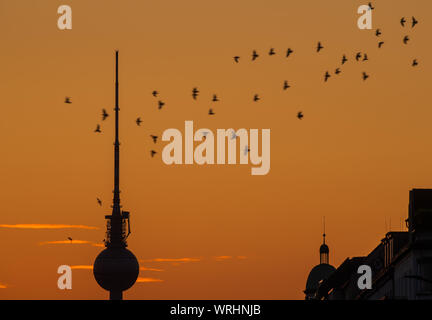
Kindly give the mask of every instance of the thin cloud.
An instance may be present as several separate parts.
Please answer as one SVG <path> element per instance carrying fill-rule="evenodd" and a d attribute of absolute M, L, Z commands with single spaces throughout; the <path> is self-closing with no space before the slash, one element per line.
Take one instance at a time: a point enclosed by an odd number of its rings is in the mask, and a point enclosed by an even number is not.
<path fill-rule="evenodd" d="M 138 283 L 156 282 L 162 282 L 165 280 L 153 278 L 148 278 L 138 277 L 136 281 Z"/>
<path fill-rule="evenodd" d="M 140 270 L 143 271 L 151 271 L 158 272 L 162 272 L 165 270 L 161 269 L 153 268 L 144 267 L 140 267 Z"/>
<path fill-rule="evenodd" d="M 190 262 L 198 262 L 202 260 L 198 258 L 154 258 L 156 259 L 141 260 L 144 262 L 172 262 L 176 263 L 183 262 L 185 263 Z"/>
<path fill-rule="evenodd" d="M 92 242 L 84 240 L 71 240 L 73 241 L 67 240 L 61 240 L 57 241 L 48 241 L 40 242 L 39 245 L 43 245 L 58 244 L 92 244 Z"/>
<path fill-rule="evenodd" d="M 237 259 L 243 260 L 248 258 L 245 256 L 237 256 Z"/>
<path fill-rule="evenodd" d="M 5 284 L 0 283 L 0 289 L 6 289 L 7 287 L 7 285 Z"/>
<path fill-rule="evenodd" d="M 234 258 L 231 256 L 219 256 L 215 257 L 215 260 L 218 261 L 223 261 L 228 260 Z"/>
<path fill-rule="evenodd" d="M 75 265 L 73 266 L 69 266 L 72 268 L 70 269 L 86 270 L 91 270 L 93 269 L 93 265 Z"/>
<path fill-rule="evenodd" d="M 81 225 L 77 225 L 57 224 L 0 224 L 0 228 L 21 229 L 78 229 L 95 230 L 100 229 L 97 227 Z"/>

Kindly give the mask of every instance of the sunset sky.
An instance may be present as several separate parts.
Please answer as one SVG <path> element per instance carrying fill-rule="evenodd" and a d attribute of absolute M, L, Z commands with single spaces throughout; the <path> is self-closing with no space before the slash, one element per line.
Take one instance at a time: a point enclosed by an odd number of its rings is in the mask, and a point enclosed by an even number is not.
<path fill-rule="evenodd" d="M 101 249 L 106 229 L 104 216 L 111 213 L 113 183 L 114 99 L 114 52 L 120 50 L 120 183 L 122 208 L 131 212 L 132 233 L 128 239 L 129 249 L 137 256 L 141 266 L 138 282 L 124 294 L 124 299 L 303 299 L 307 274 L 319 261 L 318 249 L 322 240 L 322 220 L 325 215 L 331 265 L 337 266 L 348 257 L 364 255 L 373 249 L 389 229 L 399 230 L 408 212 L 408 191 L 415 187 L 432 187 L 431 98 L 431 41 L 432 1 L 373 0 L 373 30 L 357 29 L 357 7 L 370 1 L 264 0 L 162 0 L 156 1 L 0 0 L 0 91 L 1 103 L 0 130 L 2 154 L 0 158 L 0 299 L 108 299 L 108 294 L 95 282 L 91 267 Z M 150 134 L 161 136 L 165 129 L 176 128 L 183 132 L 185 120 L 193 120 L 195 129 L 271 129 L 271 170 L 266 176 L 252 176 L 249 165 L 165 165 L 160 157 L 166 142 L 153 143 Z M 66 264 L 73 268 L 72 290 L 57 289 L 57 267 Z M 59 31 L 57 8 L 64 3 L 72 7 L 73 30 Z M 369 61 L 355 62 L 356 52 L 367 53 Z M 196 102 L 190 97 L 193 86 L 201 90 Z M 103 123 L 100 115 L 104 107 L 110 115 Z M 409 21 L 404 28 L 398 22 L 403 15 Z M 253 49 L 261 56 L 255 61 L 250 60 Z M 284 57 L 288 46 L 295 51 L 289 58 Z M 211 103 L 212 94 L 217 94 L 221 102 Z M 401 41 L 406 34 L 411 38 L 406 46 Z M 361 72 L 367 72 L 371 77 L 363 82 Z M 411 16 L 420 22 L 411 29 Z M 331 72 L 331 78 L 324 83 L 325 71 Z M 137 116 L 144 120 L 139 128 L 135 123 Z M 292 88 L 281 90 L 285 79 Z M 350 60 L 341 67 L 343 53 Z M 64 104 L 65 95 L 71 97 L 72 104 Z M 318 40 L 325 49 L 315 52 Z M 161 93 L 157 99 L 151 95 L 153 89 Z M 262 100 L 253 103 L 254 94 L 259 94 Z M 102 134 L 92 132 L 100 123 Z M 379 38 L 374 35 L 378 27 L 383 32 Z M 296 116 L 300 110 L 305 115 L 301 121 Z M 153 159 L 149 154 L 152 149 L 158 152 Z M 158 111 L 158 100 L 166 105 Z M 334 72 L 340 66 L 342 73 L 336 76 Z M 216 115 L 207 115 L 211 106 Z M 420 65 L 411 67 L 414 58 Z M 241 56 L 237 65 L 232 58 Z M 379 50 L 378 41 L 386 42 Z M 267 54 L 274 47 L 276 55 Z"/>

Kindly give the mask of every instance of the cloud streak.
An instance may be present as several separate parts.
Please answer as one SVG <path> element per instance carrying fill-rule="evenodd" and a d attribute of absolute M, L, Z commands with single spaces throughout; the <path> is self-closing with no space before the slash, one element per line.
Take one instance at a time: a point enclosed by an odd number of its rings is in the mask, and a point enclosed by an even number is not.
<path fill-rule="evenodd" d="M 70 265 L 71 269 L 84 270 L 91 270 L 93 269 L 93 265 L 73 265 L 75 266 L 71 266 Z"/>
<path fill-rule="evenodd" d="M 172 262 L 176 263 L 185 262 L 183 263 L 192 262 L 198 262 L 202 260 L 198 258 L 156 258 L 154 259 L 142 260 L 140 261 L 147 262 Z"/>
<path fill-rule="evenodd" d="M 156 268 L 143 267 L 140 267 L 140 270 L 143 271 L 151 271 L 158 272 L 162 272 L 165 270 Z"/>
<path fill-rule="evenodd" d="M 142 283 L 155 282 L 161 282 L 165 281 L 161 279 L 151 278 L 137 277 L 139 278 L 135 281 L 138 283 Z"/>
<path fill-rule="evenodd" d="M 0 224 L 0 228 L 19 229 L 78 229 L 93 230 L 97 230 L 100 228 L 96 227 L 83 225 L 77 225 L 57 224 Z"/>
<path fill-rule="evenodd" d="M 0 289 L 6 289 L 7 287 L 7 285 L 5 284 L 0 283 Z"/>

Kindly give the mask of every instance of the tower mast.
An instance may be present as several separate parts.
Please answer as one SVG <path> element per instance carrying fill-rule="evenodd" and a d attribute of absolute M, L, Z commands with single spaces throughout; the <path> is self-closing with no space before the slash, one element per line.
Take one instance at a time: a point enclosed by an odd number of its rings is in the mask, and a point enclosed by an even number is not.
<path fill-rule="evenodd" d="M 93 273 L 98 284 L 104 289 L 110 291 L 110 300 L 121 300 L 123 296 L 123 292 L 131 287 L 135 283 L 139 273 L 139 265 L 138 261 L 132 252 L 125 248 L 128 246 L 126 240 L 130 233 L 130 227 L 129 212 L 121 210 L 120 199 L 119 176 L 119 162 L 120 158 L 119 149 L 120 145 L 119 140 L 119 94 L 118 71 L 118 52 L 117 50 L 115 56 L 116 64 L 115 71 L 116 75 L 115 84 L 115 131 L 114 154 L 114 183 L 112 213 L 111 215 L 106 215 L 107 227 L 105 243 L 106 249 L 99 254 L 94 262 Z M 127 231 L 126 228 L 126 221 L 127 223 Z"/>

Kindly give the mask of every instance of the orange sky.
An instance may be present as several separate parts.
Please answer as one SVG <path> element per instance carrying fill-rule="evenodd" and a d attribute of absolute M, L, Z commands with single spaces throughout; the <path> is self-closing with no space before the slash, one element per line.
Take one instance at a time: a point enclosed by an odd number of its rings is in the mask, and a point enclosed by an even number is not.
<path fill-rule="evenodd" d="M 373 28 L 381 28 L 384 47 L 378 50 L 374 31 L 357 29 L 357 7 L 369 1 L 268 0 L 170 1 L 64 0 L 24 1 L 0 0 L 0 83 L 1 103 L 0 130 L 3 151 L 0 160 L 0 244 L 0 299 L 106 299 L 109 295 L 97 285 L 89 267 L 101 249 L 105 226 L 104 215 L 111 213 L 113 170 L 114 49 L 120 50 L 120 83 L 121 199 L 124 209 L 131 211 L 132 234 L 127 243 L 140 262 L 139 281 L 123 295 L 127 299 L 302 299 L 307 273 L 319 260 L 323 216 L 325 216 L 331 264 L 338 266 L 346 257 L 366 254 L 378 244 L 392 220 L 392 229 L 399 230 L 401 219 L 407 217 L 408 191 L 414 187 L 432 187 L 430 127 L 432 112 L 429 101 L 432 47 L 429 38 L 432 5 L 431 1 L 374 1 Z M 271 128 L 271 169 L 267 176 L 251 176 L 250 165 L 166 166 L 160 157 L 165 142 L 153 143 L 149 134 L 161 135 L 168 128 L 184 129 L 184 120 L 193 120 L 195 128 Z M 73 31 L 57 30 L 57 6 L 68 3 L 73 9 Z M 57 290 L 57 267 L 64 264 L 73 266 L 73 290 Z M 322 75 L 338 67 L 343 53 L 351 59 L 325 84 Z M 401 27 L 398 19 L 414 15 L 420 22 L 414 29 Z M 213 92 L 220 97 L 213 117 L 207 115 Z M 166 105 L 159 111 L 152 91 L 157 89 Z M 369 62 L 355 62 L 353 56 L 359 51 L 368 53 Z M 112 114 L 104 123 L 100 118 L 102 107 Z M 201 90 L 197 102 L 190 95 L 193 86 Z M 318 40 L 326 47 L 319 55 L 314 51 Z M 255 48 L 261 57 L 252 63 L 249 56 Z M 102 124 L 102 135 L 93 134 L 97 122 Z M 283 57 L 288 46 L 295 51 L 289 59 Z M 292 87 L 285 92 L 280 88 L 286 79 Z M 363 70 L 372 76 L 365 82 L 360 79 Z M 255 92 L 261 95 L 261 102 L 251 102 Z M 401 44 L 405 34 L 412 38 L 408 45 Z M 138 116 L 144 120 L 140 128 L 133 123 Z M 64 96 L 72 97 L 72 105 L 63 104 Z M 302 122 L 295 117 L 300 109 L 305 114 Z M 27 225 L 32 228 L 12 228 L 3 225 Z M 410 67 L 413 58 L 418 58 L 419 67 Z M 276 56 L 266 55 L 271 46 L 275 48 Z M 232 63 L 235 55 L 242 57 L 239 64 Z M 152 159 L 149 154 L 151 148 L 159 153 Z M 95 197 L 102 198 L 103 206 L 99 208 Z"/>

